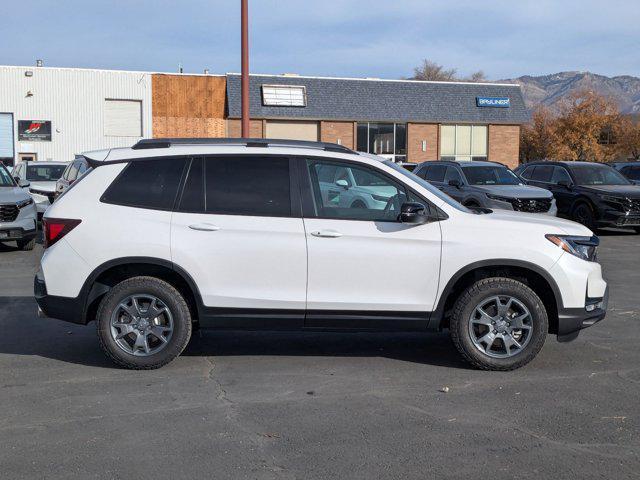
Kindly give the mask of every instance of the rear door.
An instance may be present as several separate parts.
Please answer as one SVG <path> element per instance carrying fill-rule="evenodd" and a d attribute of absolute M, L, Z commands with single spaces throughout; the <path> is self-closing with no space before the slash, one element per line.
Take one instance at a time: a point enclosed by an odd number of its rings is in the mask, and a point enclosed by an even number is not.
<path fill-rule="evenodd" d="M 375 328 L 376 322 L 370 318 L 375 316 L 392 322 L 405 318 L 425 318 L 434 306 L 439 276 L 441 241 L 440 224 L 436 221 L 422 225 L 409 225 L 400 223 L 397 218 L 400 206 L 405 201 L 420 201 L 430 208 L 428 202 L 416 197 L 394 178 L 366 164 L 327 159 L 306 159 L 299 164 L 303 187 L 304 219 L 308 249 L 307 319 L 305 325 L 309 327 L 342 327 Z M 368 178 L 369 195 L 372 201 L 364 207 L 344 204 L 338 198 L 328 203 L 323 195 L 318 175 L 327 165 L 350 170 L 354 177 Z"/>
<path fill-rule="evenodd" d="M 249 155 L 251 156 L 214 156 L 192 159 L 180 200 L 172 219 L 171 249 L 173 262 L 188 272 L 198 287 L 209 319 L 214 321 L 215 326 L 247 326 L 245 322 L 281 322 L 287 326 L 302 325 L 306 298 L 307 256 L 305 234 L 300 209 L 299 192 L 291 177 L 290 159 L 283 157 Z"/>

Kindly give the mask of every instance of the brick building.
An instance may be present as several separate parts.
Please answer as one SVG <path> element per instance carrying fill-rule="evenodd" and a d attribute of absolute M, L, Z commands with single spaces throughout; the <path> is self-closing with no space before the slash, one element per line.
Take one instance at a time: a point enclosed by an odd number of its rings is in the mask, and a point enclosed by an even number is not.
<path fill-rule="evenodd" d="M 309 77 L 293 75 L 250 75 L 251 137 L 319 140 L 338 143 L 354 149 L 378 154 L 399 161 L 418 162 L 437 159 L 492 160 L 515 166 L 518 162 L 520 125 L 529 119 L 519 86 L 510 84 L 472 83 Z M 0 144 L 0 160 L 10 164 L 21 160 L 71 160 L 74 154 L 87 150 L 130 145 L 145 137 L 240 137 L 241 93 L 239 74 L 197 75 L 39 67 L 0 66 Z M 33 133 L 33 125 L 40 125 L 40 131 Z"/>

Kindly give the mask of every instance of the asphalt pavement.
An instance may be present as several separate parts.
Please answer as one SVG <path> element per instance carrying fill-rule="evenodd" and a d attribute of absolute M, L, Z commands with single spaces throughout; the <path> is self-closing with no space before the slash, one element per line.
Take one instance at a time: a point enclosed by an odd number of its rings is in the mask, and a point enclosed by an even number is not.
<path fill-rule="evenodd" d="M 610 231 L 601 234 L 600 260 L 611 289 L 610 310 L 604 322 L 584 331 L 576 341 L 561 345 L 550 335 L 540 355 L 528 366 L 513 372 L 484 372 L 471 369 L 460 358 L 446 334 L 334 334 L 248 333 L 197 331 L 183 356 L 157 371 L 128 371 L 114 367 L 100 351 L 93 323 L 85 327 L 37 317 L 31 284 L 42 249 L 24 253 L 0 245 L 0 479 L 73 479 L 184 478 L 313 479 L 608 478 L 640 478 L 640 235 Z"/>

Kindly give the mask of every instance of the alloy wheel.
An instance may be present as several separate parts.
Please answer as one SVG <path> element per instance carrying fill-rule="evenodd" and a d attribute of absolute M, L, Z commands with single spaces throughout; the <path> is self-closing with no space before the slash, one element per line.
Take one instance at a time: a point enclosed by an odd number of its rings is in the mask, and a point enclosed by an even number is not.
<path fill-rule="evenodd" d="M 130 295 L 122 300 L 115 309 L 111 317 L 110 332 L 113 340 L 119 348 L 129 354 L 137 356 L 148 356 L 157 353 L 166 347 L 172 336 L 174 328 L 173 316 L 167 305 L 155 296 L 146 294 Z"/>
<path fill-rule="evenodd" d="M 522 352 L 529 342 L 532 336 L 533 318 L 529 310 L 521 301 L 514 297 L 506 295 L 500 295 L 487 298 L 477 304 L 472 313 L 468 325 L 470 337 L 475 347 L 486 355 L 495 358 L 505 358 L 512 357 Z"/>

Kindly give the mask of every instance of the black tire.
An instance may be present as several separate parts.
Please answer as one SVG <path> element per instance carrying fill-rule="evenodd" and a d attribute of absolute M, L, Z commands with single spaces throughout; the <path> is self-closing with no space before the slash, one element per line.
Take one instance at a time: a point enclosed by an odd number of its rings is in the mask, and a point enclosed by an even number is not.
<path fill-rule="evenodd" d="M 640 234 L 640 227 L 634 227 L 635 232 L 639 234 Z"/>
<path fill-rule="evenodd" d="M 356 200 L 351 206 L 350 208 L 354 208 L 352 209 L 358 208 L 362 209 L 366 208 L 366 204 L 360 200 Z"/>
<path fill-rule="evenodd" d="M 36 241 L 35 237 L 31 239 L 19 240 L 16 241 L 18 249 L 25 251 L 30 251 L 34 249 Z"/>
<path fill-rule="evenodd" d="M 591 206 L 587 203 L 583 201 L 580 201 L 573 207 L 571 216 L 573 220 L 585 226 L 593 231 L 596 229 L 595 224 L 595 215 L 593 210 Z"/>
<path fill-rule="evenodd" d="M 192 320 L 188 306 L 181 294 L 171 284 L 154 277 L 141 277 L 127 279 L 118 284 L 109 291 L 102 300 L 97 311 L 97 331 L 100 344 L 105 354 L 121 367 L 138 370 L 157 369 L 167 364 L 180 355 L 190 340 L 192 329 Z M 173 321 L 173 333 L 162 349 L 147 356 L 138 356 L 125 352 L 116 342 L 111 333 L 111 317 L 118 305 L 131 295 L 152 295 L 164 303 L 171 313 Z"/>
<path fill-rule="evenodd" d="M 541 349 L 544 344 L 548 330 L 548 317 L 544 305 L 536 293 L 524 284 L 514 279 L 498 277 L 479 280 L 464 291 L 456 301 L 450 321 L 450 333 L 453 343 L 464 358 L 472 365 L 478 369 L 504 371 L 512 370 L 522 367 L 533 359 Z M 530 337 L 527 344 L 518 352 L 509 357 L 495 358 L 480 350 L 472 340 L 469 326 L 476 307 L 484 301 L 494 296 L 506 296 L 513 297 L 524 305 L 529 310 L 531 327 L 529 333 Z M 501 340 L 497 340 L 497 345 L 506 346 Z"/>

